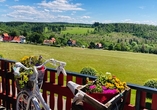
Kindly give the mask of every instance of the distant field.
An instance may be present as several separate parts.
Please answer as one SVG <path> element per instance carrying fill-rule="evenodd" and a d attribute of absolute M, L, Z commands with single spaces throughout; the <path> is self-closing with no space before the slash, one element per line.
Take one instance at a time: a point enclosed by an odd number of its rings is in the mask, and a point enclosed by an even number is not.
<path fill-rule="evenodd" d="M 61 32 L 63 34 L 68 34 L 66 33 L 73 34 L 87 34 L 85 33 L 90 32 L 94 30 L 94 28 L 88 28 L 74 27 L 66 27 L 66 30 Z"/>
<path fill-rule="evenodd" d="M 66 70 L 68 71 L 75 72 L 80 72 L 83 67 L 89 66 L 95 68 L 99 73 L 101 72 L 103 73 L 110 72 L 120 78 L 120 79 L 129 83 L 131 83 L 143 85 L 144 82 L 148 79 L 153 78 L 157 78 L 157 55 L 149 54 L 122 52 L 116 51 L 98 50 L 94 50 L 79 48 L 73 48 L 69 47 L 61 48 L 47 46 L 31 45 L 25 44 L 5 43 L 1 43 L 0 41 L 0 54 L 2 54 L 4 58 L 17 61 L 25 55 L 42 55 L 45 59 L 48 58 L 53 58 L 67 62 Z"/>

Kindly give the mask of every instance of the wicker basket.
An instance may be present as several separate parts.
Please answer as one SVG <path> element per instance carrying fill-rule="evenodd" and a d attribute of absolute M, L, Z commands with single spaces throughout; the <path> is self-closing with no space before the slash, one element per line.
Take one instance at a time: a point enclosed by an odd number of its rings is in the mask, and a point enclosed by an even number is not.
<path fill-rule="evenodd" d="M 28 74 L 27 76 L 29 80 L 28 80 L 26 84 L 25 82 L 23 87 L 22 88 L 19 82 L 21 79 L 22 81 L 22 77 L 16 79 L 16 86 L 19 92 L 20 91 L 25 89 L 30 90 L 32 90 L 34 83 L 35 78 L 35 74 Z M 38 77 L 38 81 L 39 89 L 41 87 L 45 72 L 45 67 L 40 67 L 42 68 L 38 69 L 38 74 L 39 72 Z"/>

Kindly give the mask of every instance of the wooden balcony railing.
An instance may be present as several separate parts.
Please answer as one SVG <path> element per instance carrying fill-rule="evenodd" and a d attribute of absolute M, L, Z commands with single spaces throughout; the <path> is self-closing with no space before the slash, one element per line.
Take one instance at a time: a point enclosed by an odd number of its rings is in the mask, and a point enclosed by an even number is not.
<path fill-rule="evenodd" d="M 73 97 L 73 95 L 66 85 L 68 81 L 73 81 L 79 84 L 83 84 L 84 79 L 87 77 L 94 80 L 96 77 L 84 75 L 78 73 L 70 72 L 67 71 L 67 75 L 66 77 L 61 74 L 58 77 L 55 69 L 49 68 L 46 71 L 42 88 L 42 92 L 43 96 L 46 101 L 50 106 L 51 109 L 63 110 L 70 110 L 71 106 L 71 102 Z M 14 76 L 12 69 L 12 65 L 16 62 L 14 61 L 13 61 L 5 59 L 0 59 L 0 82 L 1 80 L 0 87 L 0 105 L 6 107 L 7 110 L 10 110 L 11 108 L 14 110 L 15 110 L 17 92 Z M 157 89 L 150 88 L 133 84 L 128 84 L 128 85 L 131 89 L 131 90 L 127 98 L 127 99 L 124 110 L 142 110 L 146 109 L 153 110 L 157 110 Z M 151 99 L 148 104 L 146 97 L 146 93 L 151 93 L 152 95 L 152 99 Z"/>

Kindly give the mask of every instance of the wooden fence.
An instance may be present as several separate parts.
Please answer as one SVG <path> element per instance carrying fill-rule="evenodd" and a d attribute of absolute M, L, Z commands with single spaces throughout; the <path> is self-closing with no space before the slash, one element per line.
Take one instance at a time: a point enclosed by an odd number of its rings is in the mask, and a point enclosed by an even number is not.
<path fill-rule="evenodd" d="M 69 89 L 66 85 L 68 81 L 73 81 L 79 84 L 83 84 L 84 79 L 87 77 L 94 80 L 96 77 L 84 75 L 77 73 L 65 71 L 67 72 L 67 76 L 63 76 L 61 73 L 58 77 L 55 69 L 49 68 L 47 68 L 45 73 L 44 80 L 42 88 L 42 93 L 44 98 L 49 105 L 52 110 L 55 109 L 55 105 L 58 110 L 70 110 L 71 106 L 71 102 L 73 97 L 73 95 Z M 15 110 L 16 100 L 17 91 L 15 82 L 14 77 L 14 75 L 12 69 L 12 65 L 16 62 L 14 61 L 13 61 L 5 59 L 0 59 L 0 77 L 1 81 L 0 86 L 0 105 L 4 106 L 7 110 L 11 110 L 11 109 Z M 153 110 L 157 110 L 157 90 L 155 89 L 137 85 L 133 84 L 128 84 L 128 85 L 131 89 L 131 90 L 128 96 L 127 101 L 125 105 L 125 109 L 123 110 L 142 110 L 146 109 Z M 146 94 L 147 92 L 152 93 L 152 102 L 148 103 L 146 99 Z M 134 101 L 133 104 L 131 101 L 133 97 Z M 132 91 L 134 91 L 137 93 L 132 93 Z M 57 96 L 57 101 L 56 99 Z"/>

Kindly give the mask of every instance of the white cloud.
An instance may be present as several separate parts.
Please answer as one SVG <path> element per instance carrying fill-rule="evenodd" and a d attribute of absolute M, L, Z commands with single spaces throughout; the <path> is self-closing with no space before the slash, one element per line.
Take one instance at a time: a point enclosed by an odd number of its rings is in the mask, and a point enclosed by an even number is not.
<path fill-rule="evenodd" d="M 55 13 L 60 12 L 64 12 L 60 10 L 50 10 L 53 12 L 57 12 Z"/>
<path fill-rule="evenodd" d="M 82 16 L 81 19 L 86 19 L 90 18 L 90 16 Z"/>
<path fill-rule="evenodd" d="M 45 12 L 49 12 L 51 10 L 45 9 L 44 10 Z"/>
<path fill-rule="evenodd" d="M 2 16 L 6 17 L 11 18 L 12 21 L 25 21 L 40 22 L 44 22 L 42 21 L 47 22 L 71 22 L 75 21 L 75 22 L 77 21 L 73 18 L 69 16 L 61 15 L 57 15 L 53 13 L 48 9 L 44 8 L 44 9 L 39 8 L 41 9 L 39 9 L 35 7 L 20 5 L 16 5 L 18 6 L 12 6 L 10 7 L 12 11 L 13 12 L 11 12 Z"/>
<path fill-rule="evenodd" d="M 46 20 L 54 18 L 53 15 L 48 14 L 50 13 L 44 13 L 49 11 L 47 10 L 40 11 L 38 10 L 34 7 L 21 5 L 16 5 L 18 6 L 14 6 L 10 7 L 13 11 L 7 14 L 6 16 L 8 16 L 12 18 L 13 19 L 22 21 L 23 20 L 29 20 L 27 21 L 31 20 L 38 21 L 44 21 L 42 20 L 48 21 Z"/>
<path fill-rule="evenodd" d="M 0 2 L 5 2 L 7 0 L 0 0 Z"/>
<path fill-rule="evenodd" d="M 28 6 L 24 5 L 6 6 L 11 9 L 10 12 L 7 13 L 2 16 L 8 17 L 12 21 L 25 21 L 42 22 L 73 22 L 77 22 L 78 20 L 78 18 L 74 18 L 67 14 L 66 11 L 71 11 L 73 14 L 77 12 L 75 11 L 81 11 L 85 9 L 80 8 L 81 4 L 77 3 L 74 4 L 69 2 L 69 0 L 56 0 L 48 2 L 47 3 L 46 0 L 39 3 L 38 3 L 32 6 L 26 5 Z M 61 14 L 61 12 L 63 12 L 65 13 L 61 15 L 57 15 L 60 13 Z M 89 16 L 85 16 L 82 18 L 89 18 Z M 13 1 L 17 1 L 19 0 L 15 0 Z"/>
<path fill-rule="evenodd" d="M 130 23 L 143 24 L 153 25 L 157 25 L 157 21 L 146 20 L 140 21 L 135 21 L 130 19 L 126 19 L 121 22 L 126 23 Z"/>
<path fill-rule="evenodd" d="M 72 4 L 74 3 L 69 3 L 68 0 L 55 0 L 53 1 L 48 1 L 50 2 L 43 1 L 42 3 L 38 3 L 39 6 L 47 8 L 54 10 L 69 11 L 80 10 L 78 11 L 83 10 L 85 10 L 79 7 L 80 6 L 82 5 L 80 3 Z"/>

